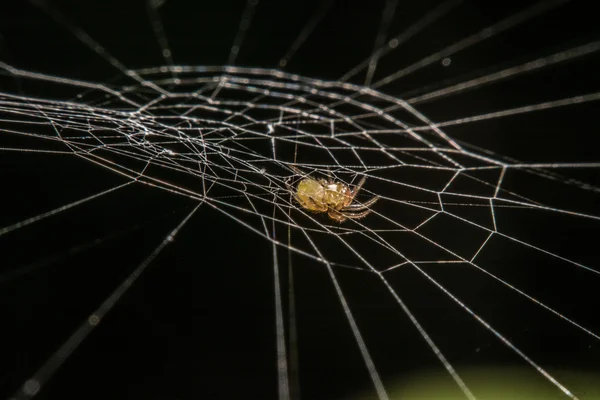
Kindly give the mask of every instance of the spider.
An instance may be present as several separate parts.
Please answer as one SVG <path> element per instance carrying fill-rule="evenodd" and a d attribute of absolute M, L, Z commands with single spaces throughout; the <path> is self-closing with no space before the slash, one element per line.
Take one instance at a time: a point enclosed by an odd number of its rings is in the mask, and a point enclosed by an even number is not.
<path fill-rule="evenodd" d="M 363 203 L 354 203 L 354 199 L 366 181 L 366 177 L 362 177 L 358 184 L 352 189 L 347 185 L 341 182 L 337 182 L 332 179 L 315 179 L 306 177 L 299 181 L 294 196 L 296 200 L 304 209 L 317 213 L 322 213 L 326 212 L 330 218 L 338 222 L 343 222 L 347 219 L 360 219 L 367 215 L 372 211 L 368 208 L 380 198 L 376 196 Z"/>

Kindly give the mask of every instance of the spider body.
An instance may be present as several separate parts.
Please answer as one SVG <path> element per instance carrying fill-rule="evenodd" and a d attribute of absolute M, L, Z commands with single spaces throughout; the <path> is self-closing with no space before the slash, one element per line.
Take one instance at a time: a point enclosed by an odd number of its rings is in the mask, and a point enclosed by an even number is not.
<path fill-rule="evenodd" d="M 347 185 L 343 183 L 324 179 L 315 179 L 307 177 L 299 181 L 295 195 L 295 199 L 304 209 L 317 213 L 327 213 L 330 218 L 338 222 L 342 222 L 348 219 L 359 219 L 364 217 L 372 211 L 368 208 L 377 201 L 378 197 L 373 198 L 364 203 L 354 203 L 354 199 L 367 179 L 364 177 L 360 180 L 359 184 L 352 189 Z"/>

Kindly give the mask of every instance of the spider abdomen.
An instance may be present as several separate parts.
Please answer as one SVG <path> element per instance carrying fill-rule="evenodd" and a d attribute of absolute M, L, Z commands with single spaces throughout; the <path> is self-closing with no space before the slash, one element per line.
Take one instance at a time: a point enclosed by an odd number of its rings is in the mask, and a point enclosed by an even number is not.
<path fill-rule="evenodd" d="M 368 207 L 375 203 L 379 197 L 374 197 L 366 202 L 361 204 L 354 204 L 354 198 L 364 183 L 366 178 L 364 176 L 354 189 L 343 183 L 331 180 L 306 178 L 300 180 L 294 194 L 296 201 L 305 209 L 312 212 L 321 213 L 327 212 L 328 216 L 335 221 L 342 222 L 348 218 L 355 219 L 360 219 L 372 212 Z"/>

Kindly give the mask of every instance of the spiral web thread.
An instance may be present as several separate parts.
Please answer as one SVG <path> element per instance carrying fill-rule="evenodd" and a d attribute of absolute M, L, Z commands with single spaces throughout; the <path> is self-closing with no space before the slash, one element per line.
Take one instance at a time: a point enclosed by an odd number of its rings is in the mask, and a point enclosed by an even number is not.
<path fill-rule="evenodd" d="M 576 398 L 571 391 L 499 330 L 437 280 L 427 267 L 468 266 L 571 326 L 587 338 L 600 339 L 599 334 L 512 284 L 510 278 L 495 274 L 478 261 L 492 244 L 500 242 L 508 248 L 528 248 L 543 257 L 586 272 L 590 279 L 598 279 L 598 268 L 503 231 L 503 218 L 508 210 L 518 209 L 598 223 L 599 215 L 551 205 L 553 199 L 525 197 L 505 185 L 509 176 L 531 181 L 557 181 L 573 190 L 598 196 L 599 187 L 561 176 L 562 169 L 599 169 L 600 163 L 530 163 L 514 160 L 451 138 L 444 127 L 599 100 L 600 92 L 447 121 L 433 122 L 413 107 L 421 102 L 599 51 L 600 42 L 592 42 L 481 77 L 404 100 L 346 81 L 358 71 L 368 68 L 368 82 L 372 79 L 378 59 L 412 36 L 410 30 L 383 45 L 389 12 L 385 13 L 374 54 L 338 81 L 311 79 L 278 70 L 236 67 L 198 67 L 174 65 L 155 5 L 149 2 L 149 11 L 168 66 L 131 71 L 53 8 L 40 4 L 48 14 L 120 71 L 124 83 L 98 84 L 26 71 L 1 62 L 0 67 L 14 78 L 54 84 L 80 93 L 71 100 L 51 100 L 0 92 L 2 152 L 38 152 L 79 157 L 123 176 L 123 183 L 0 229 L 0 237 L 132 185 L 148 185 L 197 202 L 197 206 L 73 334 L 35 375 L 18 391 L 14 398 L 31 398 L 81 342 L 200 207 L 210 207 L 273 243 L 280 399 L 290 398 L 286 336 L 279 282 L 278 252 L 286 249 L 326 268 L 379 399 L 389 396 L 336 273 L 344 268 L 375 276 L 382 288 L 386 289 L 467 398 L 476 398 L 388 277 L 403 268 L 414 268 L 421 276 L 568 397 Z M 338 223 L 304 209 L 292 198 L 296 182 L 306 176 L 356 184 L 361 177 L 368 177 L 355 201 L 359 203 L 377 195 L 380 199 L 366 218 Z M 486 30 L 373 84 L 376 88 L 528 19 L 562 2 L 542 2 Z M 233 64 L 257 2 L 248 2 L 228 63 Z M 447 2 L 415 24 L 413 30 L 425 27 L 460 2 Z M 307 29 L 279 64 L 284 67 L 311 29 Z M 459 243 L 443 240 L 454 233 L 469 233 Z M 327 9 L 326 3 L 306 26 L 316 25 Z M 25 139 L 26 146 L 10 146 L 13 138 Z M 386 10 L 394 9 L 395 2 L 388 2 Z"/>

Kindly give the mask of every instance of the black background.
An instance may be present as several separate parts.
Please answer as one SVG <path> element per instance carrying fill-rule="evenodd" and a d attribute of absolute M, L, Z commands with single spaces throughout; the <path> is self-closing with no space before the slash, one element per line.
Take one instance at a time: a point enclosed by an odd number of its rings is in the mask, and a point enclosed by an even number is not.
<path fill-rule="evenodd" d="M 41 391 L 38 398 L 131 398 L 180 399 L 203 398 L 277 398 L 272 244 L 219 212 L 202 206 L 138 281 Z M 141 185 L 130 186 L 0 238 L 2 323 L 0 395 L 10 395 L 40 366 L 106 296 L 134 269 L 195 206 L 195 202 Z M 326 270 L 321 265 L 294 256 L 298 317 L 301 391 L 305 399 L 353 398 L 365 392 L 374 397 L 371 383 Z M 436 63 L 381 89 L 386 93 L 407 98 L 600 39 L 595 14 L 575 0 L 517 26 L 496 37 L 451 56 L 450 66 Z M 598 341 L 541 310 L 523 311 L 534 304 L 511 292 L 493 291 L 486 276 L 475 276 L 465 267 L 425 267 L 428 272 L 541 365 L 560 375 L 560 368 L 598 371 Z M 526 162 L 598 162 L 596 102 L 453 127 L 446 131 L 453 137 Z M 24 70 L 91 82 L 124 82 L 123 74 L 40 9 L 25 1 L 0 6 L 1 61 Z M 7 152 L 0 152 L 2 207 L 0 226 L 6 226 L 123 183 L 123 178 L 75 157 Z M 491 334 L 413 269 L 404 269 L 388 278 L 454 366 L 521 365 L 535 379 L 546 382 L 527 364 L 506 349 Z M 357 272 L 341 270 L 338 275 L 386 386 L 400 377 L 433 367 L 443 376 L 444 370 L 411 324 L 383 288 Z M 420 105 L 418 109 L 437 122 L 596 92 L 600 89 L 598 54 L 541 70 L 479 90 Z M 491 244 L 481 263 L 591 330 L 598 332 L 598 275 L 547 257 L 541 265 L 536 251 L 508 252 L 500 242 Z M 287 66 L 285 71 L 333 81 L 370 54 L 385 2 L 337 2 Z M 142 1 L 54 1 L 47 4 L 92 37 L 127 68 L 135 69 L 164 64 Z M 176 65 L 221 65 L 226 63 L 245 3 L 237 1 L 187 2 L 168 0 L 159 10 Z M 377 80 L 524 9 L 527 3 L 514 7 L 484 2 L 465 2 L 393 53 L 378 69 Z M 598 221 L 552 214 L 531 216 L 526 210 L 499 218 L 507 235 L 539 243 L 582 264 L 598 269 L 596 245 Z M 279 2 L 260 2 L 236 65 L 274 68 L 320 2 Z M 520 194 L 536 194 L 544 204 L 598 216 L 598 195 L 572 186 L 516 176 L 506 184 Z M 68 100 L 80 91 L 1 73 L 1 91 L 44 98 Z M 399 4 L 389 34 L 401 32 L 439 4 L 420 0 L 417 4 Z M 599 185 L 597 169 L 567 171 L 567 177 Z M 284 283 L 286 252 L 279 248 Z M 363 83 L 362 73 L 351 82 Z"/>

